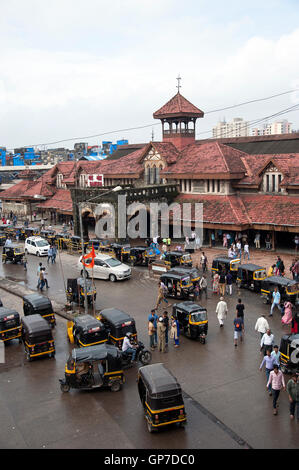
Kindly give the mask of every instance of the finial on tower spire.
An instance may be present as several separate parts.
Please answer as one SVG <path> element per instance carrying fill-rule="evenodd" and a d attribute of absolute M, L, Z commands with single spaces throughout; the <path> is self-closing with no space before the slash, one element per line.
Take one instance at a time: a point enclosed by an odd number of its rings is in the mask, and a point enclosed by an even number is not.
<path fill-rule="evenodd" d="M 175 79 L 178 81 L 178 85 L 176 86 L 178 89 L 178 93 L 180 93 L 181 84 L 180 86 L 180 84 L 181 78 L 179 74 L 178 77 Z"/>

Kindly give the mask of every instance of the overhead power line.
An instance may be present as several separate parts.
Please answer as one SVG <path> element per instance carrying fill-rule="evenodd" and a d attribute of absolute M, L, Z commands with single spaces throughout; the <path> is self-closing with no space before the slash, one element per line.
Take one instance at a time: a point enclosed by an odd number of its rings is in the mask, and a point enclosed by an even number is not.
<path fill-rule="evenodd" d="M 65 142 L 76 141 L 95 138 L 100 137 L 106 135 L 142 129 L 155 126 L 160 125 L 160 123 L 152 123 L 146 125 L 136 126 L 129 128 L 118 129 L 110 131 L 103 132 L 96 134 L 86 136 L 67 138 L 45 143 L 32 144 L 20 146 L 17 147 L 39 147 L 44 146 L 55 145 L 60 144 Z M 205 112 L 205 115 L 230 109 L 233 109 L 241 106 L 271 99 L 298 91 L 298 89 L 293 89 L 270 96 L 252 100 L 229 106 L 212 110 Z M 199 134 L 211 132 L 212 131 L 205 131 Z M 8 150 L 14 150 L 14 148 L 8 148 Z"/>

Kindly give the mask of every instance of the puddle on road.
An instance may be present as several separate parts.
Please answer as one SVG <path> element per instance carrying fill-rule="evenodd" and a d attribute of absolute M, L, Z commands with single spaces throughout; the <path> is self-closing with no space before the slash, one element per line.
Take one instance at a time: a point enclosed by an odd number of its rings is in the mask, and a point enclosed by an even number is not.
<path fill-rule="evenodd" d="M 26 286 L 27 286 L 28 283 L 23 280 L 18 279 L 13 277 L 7 276 L 5 276 L 5 279 L 13 281 L 21 285 Z"/>

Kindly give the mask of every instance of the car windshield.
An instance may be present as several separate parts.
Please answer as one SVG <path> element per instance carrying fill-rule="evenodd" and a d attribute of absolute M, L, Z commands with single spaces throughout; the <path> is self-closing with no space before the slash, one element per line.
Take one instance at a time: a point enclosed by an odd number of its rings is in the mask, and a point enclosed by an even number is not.
<path fill-rule="evenodd" d="M 203 311 L 199 312 L 195 312 L 191 314 L 191 321 L 194 322 L 198 322 L 205 321 L 207 319 L 207 315 L 206 311 Z"/>
<path fill-rule="evenodd" d="M 122 263 L 120 261 L 113 258 L 108 258 L 110 259 L 106 259 L 105 262 L 106 263 L 111 267 L 115 267 L 121 265 Z"/>
<path fill-rule="evenodd" d="M 44 240 L 39 240 L 41 241 L 37 241 L 36 244 L 38 247 L 48 246 L 48 242 Z"/>

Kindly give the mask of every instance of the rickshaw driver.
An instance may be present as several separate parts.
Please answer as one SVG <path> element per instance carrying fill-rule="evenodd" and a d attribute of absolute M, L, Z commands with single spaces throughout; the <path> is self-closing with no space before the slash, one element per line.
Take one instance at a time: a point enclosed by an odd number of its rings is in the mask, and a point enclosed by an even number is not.
<path fill-rule="evenodd" d="M 137 351 L 135 347 L 135 346 L 132 345 L 130 339 L 132 335 L 132 333 L 128 332 L 125 336 L 123 341 L 122 348 L 122 352 L 126 354 L 128 353 L 132 353 L 132 362 L 136 362 L 135 360 Z"/>

